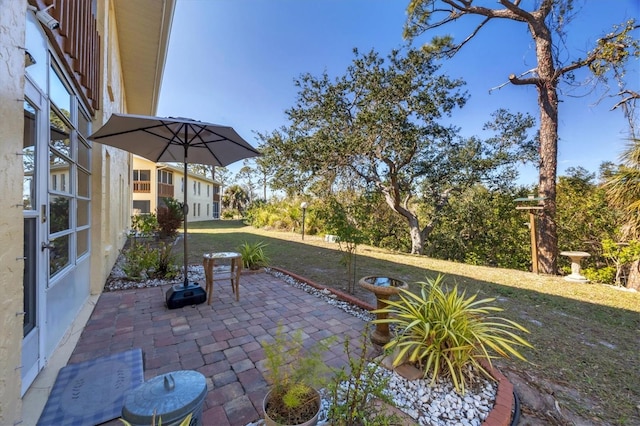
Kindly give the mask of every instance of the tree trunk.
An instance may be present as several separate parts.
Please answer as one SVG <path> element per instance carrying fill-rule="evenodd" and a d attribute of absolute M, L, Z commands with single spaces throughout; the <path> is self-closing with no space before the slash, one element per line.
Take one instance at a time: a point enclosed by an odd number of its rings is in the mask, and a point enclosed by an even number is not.
<path fill-rule="evenodd" d="M 626 284 L 626 287 L 632 289 L 640 290 L 640 261 L 636 260 L 630 266 Z"/>
<path fill-rule="evenodd" d="M 542 24 L 537 28 L 532 28 L 532 33 L 536 43 L 537 69 L 539 81 L 537 85 L 540 114 L 540 154 L 539 177 L 539 196 L 544 197 L 544 209 L 541 213 L 538 230 L 539 271 L 544 274 L 557 274 L 557 228 L 555 220 L 556 212 L 556 185 L 557 163 L 558 121 L 558 106 L 557 79 L 553 63 L 551 36 L 547 28 Z"/>
<path fill-rule="evenodd" d="M 417 254 L 422 255 L 424 251 L 424 242 L 426 239 L 425 233 L 420 231 L 419 219 L 407 208 L 400 205 L 398 198 L 399 191 L 396 185 L 394 190 L 380 186 L 386 202 L 392 210 L 404 217 L 407 221 L 409 226 L 411 242 L 412 243 L 411 254 Z"/>
<path fill-rule="evenodd" d="M 423 235 L 420 231 L 419 224 L 417 218 L 407 218 L 409 223 L 411 242 L 412 243 L 411 254 L 417 254 L 422 255 L 424 251 L 424 239 Z"/>

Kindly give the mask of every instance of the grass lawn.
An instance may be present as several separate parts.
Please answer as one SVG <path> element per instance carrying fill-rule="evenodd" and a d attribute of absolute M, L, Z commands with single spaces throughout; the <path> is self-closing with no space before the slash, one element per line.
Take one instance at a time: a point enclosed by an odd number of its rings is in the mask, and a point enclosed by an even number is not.
<path fill-rule="evenodd" d="M 557 277 L 538 275 L 527 272 L 462 264 L 383 250 L 366 246 L 359 246 L 356 267 L 356 279 L 366 275 L 382 274 L 393 276 L 414 283 L 439 273 L 446 274 L 448 284 L 456 283 L 470 294 L 478 292 L 483 296 L 497 298 L 496 304 L 504 309 L 503 316 L 518 322 L 531 331 L 526 337 L 535 346 L 534 350 L 522 350 L 531 363 L 509 360 L 496 362 L 503 373 L 512 372 L 534 387 L 558 400 L 560 410 L 568 410 L 595 424 L 640 424 L 640 293 L 627 291 L 604 285 L 572 283 Z M 265 250 L 270 259 L 270 264 L 298 274 L 325 286 L 347 290 L 346 268 L 341 263 L 342 254 L 336 243 L 327 243 L 317 236 L 306 236 L 303 242 L 299 234 L 262 230 L 246 226 L 238 221 L 210 221 L 189 224 L 189 263 L 201 263 L 204 251 L 232 251 L 244 242 L 264 241 L 268 245 Z M 356 295 L 371 303 L 376 299 L 356 285 Z M 524 408 L 535 412 L 536 406 Z"/>

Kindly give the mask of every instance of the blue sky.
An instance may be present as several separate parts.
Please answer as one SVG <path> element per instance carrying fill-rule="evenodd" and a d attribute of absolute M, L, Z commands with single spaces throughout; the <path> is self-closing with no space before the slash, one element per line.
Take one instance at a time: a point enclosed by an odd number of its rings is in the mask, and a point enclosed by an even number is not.
<path fill-rule="evenodd" d="M 352 51 L 356 46 L 362 53 L 373 49 L 384 55 L 403 44 L 402 33 L 408 1 L 396 0 L 177 0 L 168 55 L 157 116 L 180 116 L 232 126 L 253 145 L 259 144 L 253 131 L 269 132 L 286 124 L 285 110 L 294 104 L 297 91 L 293 84 L 295 78 L 306 72 L 319 76 L 325 69 L 330 76 L 341 76 L 354 58 Z M 505 21 L 497 21 L 490 24 L 453 59 L 443 63 L 442 71 L 451 77 L 465 79 L 470 97 L 468 105 L 454 113 L 453 122 L 462 129 L 462 135 L 482 135 L 482 126 L 496 109 L 503 107 L 513 112 L 529 112 L 537 118 L 536 90 L 532 87 L 508 85 L 489 94 L 489 90 L 504 83 L 510 73 L 519 74 L 534 67 L 533 44 L 524 25 Z M 609 111 L 615 101 L 606 98 L 597 105 L 600 93 L 575 98 L 583 90 L 561 95 L 558 170 L 561 175 L 567 167 L 581 166 L 595 173 L 603 160 L 616 161 L 625 145 L 627 125 L 620 111 Z M 576 0 L 577 5 L 583 8 L 570 28 L 568 43 L 574 52 L 585 52 L 596 38 L 611 30 L 612 25 L 633 17 L 640 18 L 640 3 L 636 0 Z M 467 25 L 451 24 L 444 30 L 455 37 L 464 37 L 473 26 L 470 20 Z M 637 59 L 628 71 L 630 86 L 636 90 L 640 87 L 640 66 Z M 537 183 L 537 171 L 532 167 L 521 168 L 521 184 Z M 229 168 L 235 172 L 241 165 L 240 161 Z M 424 36 L 414 43 L 421 44 L 428 39 Z M 498 1 L 484 2 L 493 8 Z"/>

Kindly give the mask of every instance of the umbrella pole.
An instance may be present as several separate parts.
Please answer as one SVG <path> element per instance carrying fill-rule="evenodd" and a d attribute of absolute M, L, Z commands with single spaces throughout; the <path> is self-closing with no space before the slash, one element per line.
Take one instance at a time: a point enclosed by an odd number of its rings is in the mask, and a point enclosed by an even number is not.
<path fill-rule="evenodd" d="M 187 202 L 187 193 L 188 189 L 187 180 L 187 151 L 188 149 L 186 144 L 185 147 L 184 175 L 183 208 L 183 226 L 184 234 L 183 232 L 184 260 L 184 287 L 187 288 L 188 286 L 188 276 L 187 272 L 188 260 L 188 253 L 187 230 L 188 226 L 187 217 L 189 208 Z"/>
<path fill-rule="evenodd" d="M 183 226 L 184 232 L 183 237 L 184 255 L 184 284 L 182 287 L 178 284 L 170 288 L 166 294 L 166 304 L 169 309 L 179 308 L 188 305 L 195 305 L 206 301 L 206 291 L 196 283 L 189 284 L 188 277 L 188 243 L 187 239 L 188 233 L 188 212 L 187 195 L 188 187 L 187 152 L 188 148 L 185 144 L 184 176 L 183 199 Z M 186 131 L 185 129 L 185 141 L 188 141 Z"/>

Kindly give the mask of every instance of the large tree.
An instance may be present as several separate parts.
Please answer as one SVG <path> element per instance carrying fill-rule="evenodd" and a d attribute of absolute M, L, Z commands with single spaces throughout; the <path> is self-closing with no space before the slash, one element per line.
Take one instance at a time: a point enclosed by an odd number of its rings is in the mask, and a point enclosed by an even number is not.
<path fill-rule="evenodd" d="M 246 192 L 248 196 L 248 200 L 250 205 L 254 200 L 256 183 L 255 183 L 257 175 L 256 170 L 251 167 L 249 160 L 244 160 L 243 165 L 237 173 L 235 177 L 235 181 L 242 185 Z"/>
<path fill-rule="evenodd" d="M 242 214 L 245 210 L 249 201 L 249 198 L 244 188 L 237 184 L 232 184 L 225 189 L 224 194 L 222 198 L 223 207 L 238 210 Z"/>
<path fill-rule="evenodd" d="M 558 85 L 564 79 L 571 80 L 573 70 L 588 67 L 596 78 L 605 80 L 610 73 L 622 82 L 624 65 L 627 59 L 638 55 L 638 43 L 629 34 L 637 27 L 634 21 L 627 22 L 597 40 L 591 51 L 583 57 L 577 57 L 575 52 L 566 52 L 566 27 L 574 15 L 574 0 L 543 0 L 522 4 L 521 0 L 496 0 L 501 7 L 493 8 L 484 5 L 482 1 L 466 0 L 411 0 L 408 7 L 408 19 L 405 28 L 405 37 L 412 39 L 424 33 L 472 16 L 481 17 L 481 21 L 467 36 L 457 40 L 449 36 L 436 36 L 424 49 L 451 57 L 477 35 L 490 21 L 501 19 L 519 22 L 527 27 L 535 46 L 536 65 L 533 69 L 523 73 L 509 75 L 509 82 L 515 85 L 533 85 L 537 88 L 540 123 L 539 195 L 544 198 L 544 207 L 539 226 L 539 255 L 540 268 L 543 273 L 555 273 L 557 268 L 557 230 L 555 221 L 556 209 L 556 184 L 558 141 L 558 104 L 559 100 Z M 623 97 L 627 89 L 621 87 L 620 93 Z M 493 50 L 499 49 L 492 45 Z M 612 3 L 610 7 L 617 7 Z"/>
<path fill-rule="evenodd" d="M 515 158 L 530 158 L 536 144 L 526 138 L 526 132 L 534 121 L 529 117 L 498 110 L 490 127 L 498 136 L 484 140 L 474 138 L 462 139 L 457 136 L 457 128 L 443 122 L 456 107 L 464 106 L 466 95 L 460 91 L 464 82 L 438 74 L 438 67 L 429 53 L 408 49 L 391 51 L 386 60 L 374 52 L 362 55 L 355 51 L 355 59 L 344 75 L 332 80 L 325 71 L 319 78 L 306 73 L 294 82 L 299 88 L 296 105 L 286 111 L 290 125 L 262 137 L 269 150 L 263 150 L 283 167 L 273 179 L 275 188 L 292 186 L 299 191 L 306 190 L 322 196 L 342 188 L 359 188 L 380 193 L 388 206 L 408 223 L 413 253 L 422 254 L 426 238 L 437 224 L 442 210 L 451 195 L 481 181 L 489 181 L 493 178 L 513 179 Z"/>
<path fill-rule="evenodd" d="M 263 154 L 262 156 L 244 160 L 243 166 L 251 168 L 250 177 L 258 182 L 257 184 L 262 188 L 262 198 L 265 202 L 267 199 L 267 190 L 271 183 L 271 179 L 275 172 L 279 166 L 280 162 L 274 160 L 272 156 Z M 270 149 L 267 144 L 259 147 L 261 151 Z M 265 137 L 258 132 L 256 132 L 258 138 L 264 140 Z"/>

